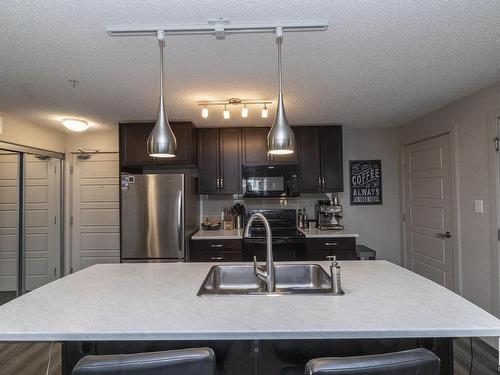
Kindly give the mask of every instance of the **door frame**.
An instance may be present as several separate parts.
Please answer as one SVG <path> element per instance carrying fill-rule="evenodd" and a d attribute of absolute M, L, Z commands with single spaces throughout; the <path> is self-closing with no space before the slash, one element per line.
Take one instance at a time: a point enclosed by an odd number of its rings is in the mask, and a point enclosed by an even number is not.
<path fill-rule="evenodd" d="M 452 130 L 439 133 L 432 136 L 419 139 L 401 145 L 400 150 L 400 223 L 401 249 L 401 265 L 406 268 L 407 261 L 406 242 L 405 235 L 406 227 L 405 216 L 407 219 L 406 210 L 406 204 L 405 195 L 406 191 L 405 180 L 405 167 L 404 163 L 405 153 L 405 147 L 411 145 L 449 134 L 450 169 L 451 197 L 452 245 L 453 251 L 454 286 L 453 291 L 462 294 L 463 292 L 463 282 L 460 271 L 462 262 L 461 250 L 460 231 L 459 191 L 457 182 L 458 180 L 458 141 L 456 125 L 453 125 Z"/>
<path fill-rule="evenodd" d="M 496 317 L 500 315 L 500 278 L 499 274 L 500 266 L 500 239 L 499 235 L 500 209 L 500 151 L 496 151 L 496 139 L 500 140 L 500 114 L 489 116 L 488 123 L 488 147 L 490 196 L 489 197 L 490 227 L 491 266 L 492 278 L 492 297 L 493 313 Z"/>

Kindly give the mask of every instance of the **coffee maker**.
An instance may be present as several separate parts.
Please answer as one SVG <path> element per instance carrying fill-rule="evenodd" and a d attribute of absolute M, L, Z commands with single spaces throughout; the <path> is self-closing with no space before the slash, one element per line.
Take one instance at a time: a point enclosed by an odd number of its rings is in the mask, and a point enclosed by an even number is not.
<path fill-rule="evenodd" d="M 336 195 L 333 199 L 325 200 L 319 200 L 315 207 L 316 215 L 316 226 L 321 230 L 343 230 L 344 228 L 341 224 L 343 207 L 339 202 L 338 198 Z"/>

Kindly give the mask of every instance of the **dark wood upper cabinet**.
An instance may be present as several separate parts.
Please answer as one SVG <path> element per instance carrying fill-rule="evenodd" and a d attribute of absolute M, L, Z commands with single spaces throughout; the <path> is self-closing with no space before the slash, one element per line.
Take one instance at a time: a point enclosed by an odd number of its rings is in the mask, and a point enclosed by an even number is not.
<path fill-rule="evenodd" d="M 219 176 L 219 129 L 215 128 L 203 128 L 198 130 L 198 181 L 199 193 L 204 194 L 217 194 L 219 191 L 219 184 L 218 180 Z"/>
<path fill-rule="evenodd" d="M 236 194 L 241 192 L 241 128 L 218 128 L 206 129 L 199 129 L 198 152 L 198 170 L 199 192 L 202 194 Z"/>
<path fill-rule="evenodd" d="M 284 155 L 269 155 L 267 147 L 267 138 L 270 128 L 268 127 L 254 127 L 250 128 L 243 128 L 243 165 L 257 166 L 271 164 L 297 164 L 298 162 L 297 152 Z M 297 140 L 297 128 L 292 128 Z"/>
<path fill-rule="evenodd" d="M 242 128 L 243 136 L 243 153 L 242 157 L 243 165 L 264 165 L 268 164 L 267 141 L 267 135 L 269 131 L 269 127 L 253 127 L 249 128 Z"/>
<path fill-rule="evenodd" d="M 197 133 L 192 123 L 188 122 L 175 122 L 171 123 L 172 128 L 177 140 L 177 150 L 175 158 L 153 158 L 148 155 L 147 148 L 147 140 L 152 129 L 155 123 L 147 122 L 149 123 L 119 123 L 119 130 L 120 158 L 120 166 L 123 168 L 132 167 L 150 167 L 162 165 L 170 165 L 175 166 L 179 165 L 186 166 L 192 166 L 196 165 L 196 141 Z"/>
<path fill-rule="evenodd" d="M 220 190 L 222 194 L 234 194 L 241 193 L 242 189 L 241 182 L 241 128 L 229 128 L 227 129 L 220 129 L 219 139 L 220 149 L 219 175 L 221 179 L 220 186 Z"/>
<path fill-rule="evenodd" d="M 301 175 L 302 192 L 322 192 L 322 183 L 320 138 L 320 128 L 313 126 L 298 127 L 297 147 L 299 155 L 299 164 Z"/>
<path fill-rule="evenodd" d="M 147 150 L 147 140 L 151 131 L 153 128 L 154 124 L 150 123 L 127 123 L 123 124 L 119 124 L 120 158 L 120 166 L 155 166 L 155 159 L 149 156 Z"/>
<path fill-rule="evenodd" d="M 299 127 L 298 136 L 298 145 L 299 163 L 301 172 L 302 192 L 343 192 L 343 162 L 342 139 L 342 127 L 338 125 L 332 126 L 310 126 Z"/>
<path fill-rule="evenodd" d="M 343 183 L 343 160 L 342 137 L 342 126 L 338 125 L 334 126 L 325 126 L 321 127 L 321 154 L 322 182 L 323 192 L 341 192 L 344 190 Z"/>

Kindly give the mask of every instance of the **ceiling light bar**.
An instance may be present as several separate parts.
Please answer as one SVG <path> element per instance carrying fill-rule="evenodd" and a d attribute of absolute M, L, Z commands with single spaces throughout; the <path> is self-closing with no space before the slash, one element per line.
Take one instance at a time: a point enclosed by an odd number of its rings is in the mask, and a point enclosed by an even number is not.
<path fill-rule="evenodd" d="M 110 36 L 133 36 L 156 35 L 158 31 L 162 31 L 167 35 L 190 35 L 211 34 L 215 35 L 218 39 L 223 39 L 226 34 L 257 33 L 274 33 L 279 26 L 285 32 L 324 31 L 328 28 L 328 21 L 324 20 L 297 21 L 293 22 L 261 23 L 237 23 L 231 24 L 228 19 L 221 18 L 217 19 L 208 20 L 207 24 L 162 25 L 123 26 L 110 26 L 106 28 L 107 32 Z"/>
<path fill-rule="evenodd" d="M 248 100 L 241 100 L 237 102 L 231 101 L 232 100 L 228 100 L 226 101 L 202 101 L 198 102 L 198 105 L 204 107 L 208 106 L 227 105 L 231 104 L 232 105 L 250 105 L 267 104 L 271 104 L 274 102 L 270 101 Z"/>

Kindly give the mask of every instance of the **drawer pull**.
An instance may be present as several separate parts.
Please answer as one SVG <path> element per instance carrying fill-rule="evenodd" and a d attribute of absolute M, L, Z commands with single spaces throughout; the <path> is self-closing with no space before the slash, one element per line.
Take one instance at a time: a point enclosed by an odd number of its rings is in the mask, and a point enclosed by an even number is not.
<path fill-rule="evenodd" d="M 222 260 L 225 258 L 222 256 L 211 256 L 210 259 L 213 260 Z"/>
<path fill-rule="evenodd" d="M 219 248 L 223 247 L 223 244 L 211 244 L 210 247 L 213 248 Z"/>
<path fill-rule="evenodd" d="M 325 246 L 338 246 L 338 242 L 325 242 Z"/>

